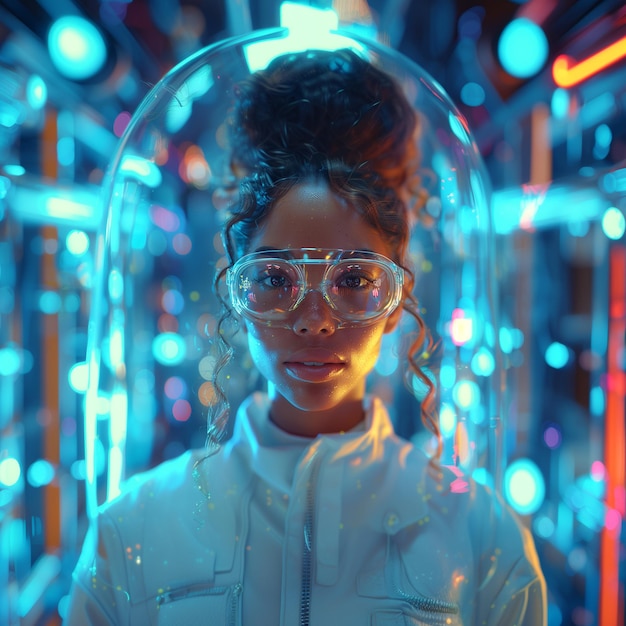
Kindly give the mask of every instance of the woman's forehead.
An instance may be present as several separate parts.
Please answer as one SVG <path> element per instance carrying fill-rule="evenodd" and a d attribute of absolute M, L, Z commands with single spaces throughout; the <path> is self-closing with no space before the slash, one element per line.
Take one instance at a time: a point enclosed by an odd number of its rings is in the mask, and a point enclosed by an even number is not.
<path fill-rule="evenodd" d="M 295 184 L 287 193 L 277 200 L 250 243 L 249 250 L 255 250 L 262 247 L 271 247 L 275 249 L 292 248 L 312 248 L 370 250 L 389 256 L 389 247 L 379 232 L 367 222 L 357 210 L 342 198 L 331 191 L 324 181 L 312 181 Z"/>

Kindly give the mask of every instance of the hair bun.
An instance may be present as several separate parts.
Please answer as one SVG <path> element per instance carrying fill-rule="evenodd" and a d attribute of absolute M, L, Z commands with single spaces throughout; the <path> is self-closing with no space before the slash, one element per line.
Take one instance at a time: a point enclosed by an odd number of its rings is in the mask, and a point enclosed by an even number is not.
<path fill-rule="evenodd" d="M 388 187 L 399 188 L 412 176 L 408 169 L 415 166 L 417 149 L 415 143 L 417 117 L 394 80 L 349 49 L 337 51 L 310 51 L 285 55 L 274 60 L 265 70 L 255 73 L 238 87 L 238 101 L 234 115 L 232 130 L 233 164 L 234 170 L 247 175 L 266 168 L 285 174 L 305 163 L 322 163 L 326 161 L 340 161 L 350 169 L 365 168 L 376 174 Z"/>

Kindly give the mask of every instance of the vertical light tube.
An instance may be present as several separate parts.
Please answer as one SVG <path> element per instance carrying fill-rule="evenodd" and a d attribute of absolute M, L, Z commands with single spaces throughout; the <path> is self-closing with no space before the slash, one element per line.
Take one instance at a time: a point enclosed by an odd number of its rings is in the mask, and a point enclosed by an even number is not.
<path fill-rule="evenodd" d="M 43 408 L 46 413 L 46 419 L 42 434 L 44 458 L 57 468 L 60 461 L 59 383 L 59 313 L 44 312 L 42 333 L 43 381 Z M 61 547 L 61 506 L 59 486 L 56 481 L 52 481 L 44 487 L 44 502 L 45 518 L 44 531 L 45 547 L 47 552 L 54 552 Z M 46 117 L 42 134 L 42 151 L 41 155 L 42 175 L 53 180 L 58 179 L 58 167 L 56 151 L 58 135 L 56 111 L 50 111 Z M 41 258 L 41 281 L 43 290 L 59 290 L 56 268 L 55 251 L 49 251 L 45 245 Z M 43 241 L 58 239 L 56 227 L 44 225 L 40 230 Z"/>
<path fill-rule="evenodd" d="M 625 515 L 625 504 L 626 470 L 624 461 L 626 457 L 626 430 L 625 426 L 626 412 L 626 374 L 620 360 L 625 348 L 626 322 L 626 247 L 617 244 L 612 247 L 609 258 L 609 334 L 607 358 L 607 396 L 605 434 L 605 463 L 607 471 L 606 512 L 605 523 L 601 533 L 600 552 L 600 608 L 599 623 L 605 626 L 622 626 L 624 622 L 624 582 L 620 580 L 620 546 L 622 521 Z"/>

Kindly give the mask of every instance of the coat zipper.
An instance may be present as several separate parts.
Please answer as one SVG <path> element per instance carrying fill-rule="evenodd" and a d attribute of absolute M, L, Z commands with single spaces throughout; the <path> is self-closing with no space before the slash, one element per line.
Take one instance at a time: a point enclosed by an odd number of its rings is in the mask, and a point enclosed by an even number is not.
<path fill-rule="evenodd" d="M 446 614 L 459 614 L 459 606 L 455 603 L 429 597 L 406 593 L 400 586 L 399 580 L 394 576 L 395 580 L 392 580 L 392 586 L 396 593 L 398 598 L 406 602 L 416 609 L 427 613 Z M 398 549 L 391 535 L 387 537 L 388 545 L 388 557 L 396 561 L 397 567 L 401 563 Z M 394 570 L 399 573 L 400 567 L 398 567 Z"/>
<path fill-rule="evenodd" d="M 301 586 L 300 617 L 299 622 L 300 626 L 309 626 L 310 622 L 311 595 L 312 581 L 312 565 L 314 540 L 315 493 L 320 462 L 315 460 L 315 455 L 310 462 L 312 465 L 311 473 L 307 485 L 305 518 L 303 532 L 303 552 Z"/>
<path fill-rule="evenodd" d="M 239 603 L 239 598 L 241 594 L 242 590 L 242 585 L 238 583 L 233 588 L 231 596 L 231 609 L 230 622 L 229 626 L 238 626 L 238 621 L 237 619 Z"/>
<path fill-rule="evenodd" d="M 458 614 L 459 610 L 458 606 L 454 603 L 449 602 L 433 598 L 424 597 L 408 594 L 396 586 L 396 591 L 402 599 L 407 602 L 416 609 L 426 612 L 445 614 Z"/>

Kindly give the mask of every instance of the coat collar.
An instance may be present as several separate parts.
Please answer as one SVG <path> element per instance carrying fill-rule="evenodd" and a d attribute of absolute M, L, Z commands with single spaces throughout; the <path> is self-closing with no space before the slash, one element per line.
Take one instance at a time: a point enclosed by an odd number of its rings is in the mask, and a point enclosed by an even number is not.
<path fill-rule="evenodd" d="M 377 397 L 367 396 L 364 401 L 365 417 L 363 424 L 349 432 L 308 438 L 291 435 L 276 427 L 269 419 L 269 400 L 266 394 L 256 392 L 246 400 L 239 410 L 233 436 L 225 447 L 224 454 L 237 456 L 243 461 L 242 466 L 274 488 L 292 497 L 302 496 L 300 486 L 305 485 L 314 464 L 318 464 L 315 493 L 316 511 L 315 543 L 316 583 L 323 585 L 334 585 L 338 579 L 341 538 L 341 528 L 348 525 L 367 528 L 382 541 L 410 527 L 418 531 L 428 522 L 430 514 L 442 504 L 441 497 L 451 492 L 450 485 L 455 477 L 447 473 L 439 483 L 431 476 L 426 455 L 414 446 L 396 435 L 385 407 Z"/>
<path fill-rule="evenodd" d="M 280 429 L 269 420 L 270 401 L 265 393 L 256 392 L 245 401 L 238 412 L 233 435 L 226 448 L 243 456 L 253 472 L 273 487 L 287 494 L 292 494 L 296 469 L 314 455 L 322 457 L 318 489 L 322 499 L 331 497 L 330 492 L 337 492 L 343 511 L 348 513 L 355 502 L 361 500 L 366 492 L 368 499 L 368 523 L 373 529 L 389 534 L 394 534 L 403 528 L 424 518 L 428 512 L 428 502 L 434 493 L 449 491 L 449 479 L 437 484 L 429 475 L 427 458 L 424 453 L 396 435 L 388 414 L 381 400 L 373 395 L 364 399 L 365 418 L 363 424 L 345 433 L 320 435 L 314 438 L 295 436 Z"/>

